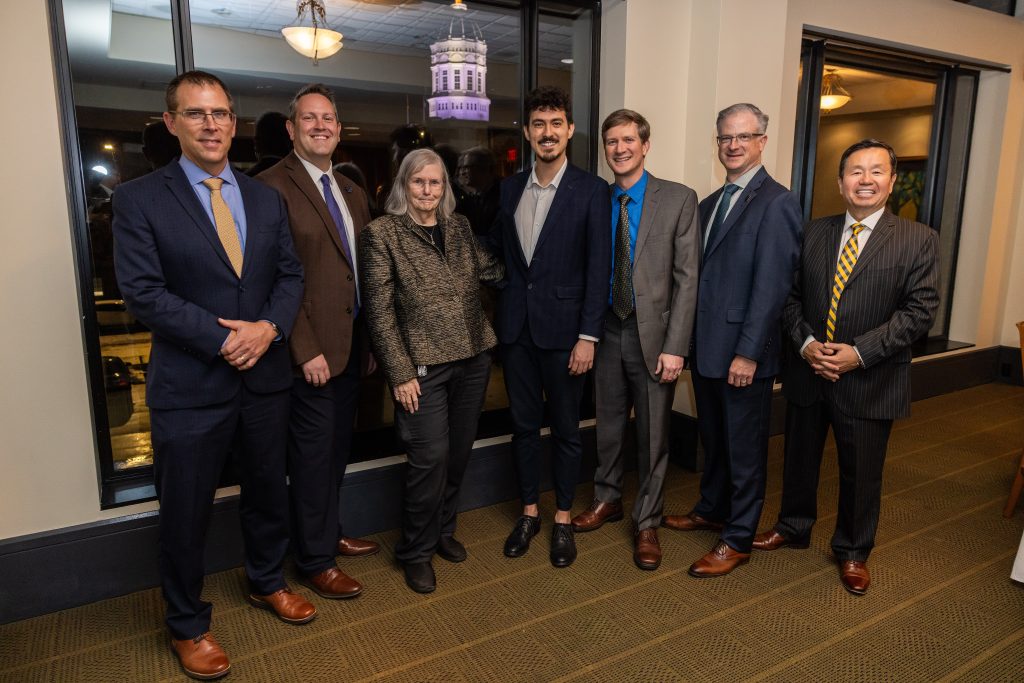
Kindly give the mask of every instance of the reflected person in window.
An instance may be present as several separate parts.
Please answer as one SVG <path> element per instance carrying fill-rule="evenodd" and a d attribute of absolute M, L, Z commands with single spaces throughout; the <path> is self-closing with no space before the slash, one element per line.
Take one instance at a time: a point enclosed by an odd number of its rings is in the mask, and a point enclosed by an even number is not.
<path fill-rule="evenodd" d="M 402 161 L 385 207 L 387 214 L 370 223 L 359 238 L 363 294 L 371 342 L 395 399 L 395 428 L 407 451 L 401 537 L 395 549 L 396 558 L 402 565 L 407 585 L 416 592 L 429 593 L 437 586 L 431 559 L 435 553 L 450 562 L 462 562 L 467 556 L 465 547 L 454 537 L 460 488 L 472 448 L 490 374 L 491 350 L 496 344 L 495 335 L 480 306 L 480 284 L 499 282 L 505 269 L 475 238 L 465 217 L 453 213 L 455 200 L 441 157 L 429 149 L 411 151 Z"/>

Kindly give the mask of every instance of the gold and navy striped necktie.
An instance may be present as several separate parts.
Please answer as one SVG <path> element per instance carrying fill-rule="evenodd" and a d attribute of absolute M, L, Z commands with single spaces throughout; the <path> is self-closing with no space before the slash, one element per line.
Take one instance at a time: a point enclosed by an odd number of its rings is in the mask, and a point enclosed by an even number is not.
<path fill-rule="evenodd" d="M 859 249 L 858 236 L 865 227 L 862 223 L 857 222 L 852 225 L 852 234 L 845 244 L 839 257 L 833 283 L 830 305 L 826 322 L 826 342 L 832 342 L 834 338 L 837 318 L 837 312 L 840 299 L 850 275 L 853 270 L 859 255 Z"/>

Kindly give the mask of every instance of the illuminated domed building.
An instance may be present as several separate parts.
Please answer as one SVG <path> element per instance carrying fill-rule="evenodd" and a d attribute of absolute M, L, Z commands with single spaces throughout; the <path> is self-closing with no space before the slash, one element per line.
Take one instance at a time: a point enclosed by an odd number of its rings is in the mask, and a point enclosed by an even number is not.
<path fill-rule="evenodd" d="M 487 45 L 478 29 L 474 27 L 474 37 L 466 37 L 464 24 L 460 21 L 461 35 L 454 35 L 454 20 L 450 25 L 448 35 L 431 44 L 432 97 L 428 98 L 430 118 L 489 121 L 490 100 L 486 95 L 487 59 Z"/>

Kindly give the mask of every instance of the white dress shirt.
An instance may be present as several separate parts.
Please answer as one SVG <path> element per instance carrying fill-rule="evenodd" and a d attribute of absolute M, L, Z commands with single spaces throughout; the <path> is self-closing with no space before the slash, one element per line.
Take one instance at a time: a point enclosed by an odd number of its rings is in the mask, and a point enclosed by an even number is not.
<path fill-rule="evenodd" d="M 533 169 L 515 212 L 515 219 L 516 229 L 527 264 L 531 262 L 535 248 L 555 195 L 568 165 L 568 161 L 564 158 L 562 166 L 550 183 L 545 186 L 540 185 L 536 172 L 536 165 Z"/>

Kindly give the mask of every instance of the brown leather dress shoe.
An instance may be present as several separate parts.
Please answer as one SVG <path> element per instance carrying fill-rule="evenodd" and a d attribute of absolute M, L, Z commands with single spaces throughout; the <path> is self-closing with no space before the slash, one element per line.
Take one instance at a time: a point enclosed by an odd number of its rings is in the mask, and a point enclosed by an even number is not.
<path fill-rule="evenodd" d="M 637 567 L 646 570 L 653 570 L 659 568 L 662 558 L 662 553 L 659 542 L 656 529 L 652 527 L 637 532 L 634 539 L 634 549 L 633 560 Z"/>
<path fill-rule="evenodd" d="M 850 593 L 856 595 L 865 595 L 870 584 L 870 575 L 865 562 L 857 561 L 840 561 L 841 581 L 845 589 Z"/>
<path fill-rule="evenodd" d="M 301 596 L 287 588 L 283 588 L 269 595 L 263 595 L 249 594 L 248 599 L 253 606 L 272 611 L 284 622 L 297 625 L 308 623 L 318 614 L 316 608 Z"/>
<path fill-rule="evenodd" d="M 336 567 L 330 567 L 322 572 L 307 578 L 307 583 L 319 596 L 330 599 L 344 599 L 356 597 L 362 592 L 363 588 L 358 581 L 350 577 Z"/>
<path fill-rule="evenodd" d="M 178 658 L 184 671 L 189 677 L 200 680 L 211 680 L 219 678 L 227 674 L 230 669 L 229 659 L 224 651 L 216 641 L 209 631 L 195 638 L 181 640 L 171 639 L 170 644 L 172 650 Z"/>
<path fill-rule="evenodd" d="M 675 530 L 683 531 L 704 530 L 722 531 L 724 524 L 710 521 L 692 512 L 682 516 L 668 515 L 664 516 L 662 520 L 662 526 Z"/>
<path fill-rule="evenodd" d="M 380 548 L 379 544 L 373 541 L 348 537 L 342 537 L 337 544 L 337 550 L 340 555 L 347 557 L 357 557 L 373 555 L 379 552 Z"/>
<path fill-rule="evenodd" d="M 585 532 L 596 530 L 608 522 L 623 520 L 623 512 L 621 501 L 607 502 L 594 500 L 590 507 L 582 513 L 574 517 L 571 521 L 574 531 Z"/>
<path fill-rule="evenodd" d="M 715 548 L 691 565 L 689 569 L 689 575 L 700 578 L 722 576 L 729 573 L 738 566 L 749 561 L 750 554 L 738 552 L 723 542 L 719 541 Z"/>
<path fill-rule="evenodd" d="M 781 534 L 774 527 L 768 531 L 762 532 L 755 536 L 752 545 L 754 549 L 765 551 L 770 551 L 779 549 L 785 547 L 789 547 L 795 549 L 806 549 L 810 544 L 806 541 L 791 540 Z"/>

